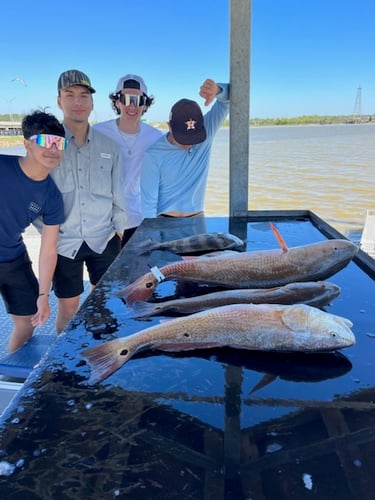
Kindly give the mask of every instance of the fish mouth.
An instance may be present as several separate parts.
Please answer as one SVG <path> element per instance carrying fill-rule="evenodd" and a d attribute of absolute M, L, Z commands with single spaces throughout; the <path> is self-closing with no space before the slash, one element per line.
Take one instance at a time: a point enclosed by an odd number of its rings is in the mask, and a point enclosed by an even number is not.
<path fill-rule="evenodd" d="M 316 263 L 315 269 L 311 269 L 310 281 L 314 281 L 327 279 L 346 267 L 351 262 L 353 258 L 359 250 L 358 246 L 349 240 L 336 240 L 334 243 L 334 247 L 329 251 L 321 261 Z"/>
<path fill-rule="evenodd" d="M 349 240 L 340 240 L 336 241 L 336 246 L 337 252 L 341 253 L 342 254 L 342 258 L 343 260 L 352 259 L 357 252 L 358 252 L 359 248 L 357 245 Z"/>
<path fill-rule="evenodd" d="M 342 349 L 346 348 L 351 347 L 356 344 L 356 340 L 354 336 L 353 334 L 353 336 L 349 338 L 341 339 L 340 340 L 338 343 L 331 351 L 336 351 L 334 350 Z"/>
<path fill-rule="evenodd" d="M 335 334 L 336 340 L 331 350 L 341 349 L 345 348 L 350 347 L 356 344 L 356 338 L 353 332 L 350 327 L 353 324 L 344 318 L 338 317 L 338 320 L 345 329 L 346 330 L 339 333 Z"/>

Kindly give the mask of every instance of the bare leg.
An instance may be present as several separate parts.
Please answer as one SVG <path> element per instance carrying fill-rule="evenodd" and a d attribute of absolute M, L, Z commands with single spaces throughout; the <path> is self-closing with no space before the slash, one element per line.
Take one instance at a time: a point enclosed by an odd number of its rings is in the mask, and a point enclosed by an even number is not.
<path fill-rule="evenodd" d="M 15 351 L 24 345 L 24 343 L 31 339 L 33 334 L 34 328 L 31 323 L 31 319 L 32 315 L 28 316 L 11 315 L 14 323 L 14 328 L 9 338 L 8 349 L 10 353 Z"/>
<path fill-rule="evenodd" d="M 78 311 L 80 299 L 80 295 L 74 297 L 68 298 L 58 298 L 58 310 L 56 320 L 56 328 L 57 334 L 60 334 L 64 329 L 76 313 Z"/>

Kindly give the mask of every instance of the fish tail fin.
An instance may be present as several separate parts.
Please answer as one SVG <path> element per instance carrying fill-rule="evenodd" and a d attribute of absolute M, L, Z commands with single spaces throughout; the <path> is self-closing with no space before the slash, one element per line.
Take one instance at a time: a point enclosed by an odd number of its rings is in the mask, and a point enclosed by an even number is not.
<path fill-rule="evenodd" d="M 277 377 L 276 375 L 268 374 L 266 373 L 258 383 L 251 389 L 250 394 L 252 394 L 257 391 L 273 382 L 273 381 L 277 379 Z"/>
<path fill-rule="evenodd" d="M 83 351 L 82 355 L 87 361 L 91 368 L 91 375 L 89 380 L 89 384 L 96 384 L 109 376 L 118 369 L 130 358 L 131 354 L 123 348 L 123 339 L 116 339 Z"/>
<path fill-rule="evenodd" d="M 157 247 L 157 242 L 151 238 L 149 238 L 137 244 L 136 249 L 138 254 L 141 255 L 151 251 L 152 250 Z"/>
<path fill-rule="evenodd" d="M 284 239 L 279 231 L 275 225 L 271 222 L 270 221 L 270 226 L 276 238 L 276 239 L 280 245 L 283 253 L 288 251 L 288 247 Z"/>
<path fill-rule="evenodd" d="M 153 303 L 149 303 L 144 301 L 137 301 L 132 304 L 132 308 L 134 315 L 133 317 L 138 318 L 153 316 L 155 313 L 155 306 Z"/>
<path fill-rule="evenodd" d="M 144 284 L 141 277 L 140 279 L 135 281 L 127 286 L 121 290 L 116 293 L 121 298 L 126 301 L 127 305 L 131 306 L 137 301 L 145 301 L 149 299 L 153 293 L 153 289 L 154 283 L 152 278 L 150 278 L 150 282 L 153 286 L 148 288 L 145 283 Z"/>
<path fill-rule="evenodd" d="M 127 286 L 121 290 L 117 292 L 117 295 L 121 298 L 125 300 L 128 305 L 132 305 L 137 299 L 132 297 L 135 295 L 136 297 L 138 290 L 137 285 L 133 283 L 132 283 Z"/>

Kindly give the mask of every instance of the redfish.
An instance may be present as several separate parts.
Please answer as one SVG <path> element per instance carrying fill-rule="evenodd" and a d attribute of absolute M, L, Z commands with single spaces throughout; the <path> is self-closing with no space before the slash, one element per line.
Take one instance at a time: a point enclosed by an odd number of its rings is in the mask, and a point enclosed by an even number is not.
<path fill-rule="evenodd" d="M 156 349 L 164 351 L 183 351 L 227 346 L 232 348 L 267 351 L 289 351 L 308 352 L 331 351 L 351 346 L 355 343 L 355 337 L 351 330 L 352 324 L 348 319 L 325 312 L 313 307 L 304 305 L 248 304 L 236 304 L 211 309 L 181 318 L 174 319 L 141 331 L 124 338 L 113 340 L 83 351 L 82 355 L 88 362 L 92 370 L 89 382 L 94 383 L 102 380 L 110 375 L 124 364 L 137 352 L 148 349 Z"/>
<path fill-rule="evenodd" d="M 154 303 L 144 302 L 136 302 L 134 305 L 134 316 L 140 318 L 173 313 L 182 314 L 191 314 L 211 308 L 230 304 L 245 303 L 261 304 L 262 303 L 287 305 L 301 303 L 317 307 L 322 307 L 331 303 L 340 293 L 341 289 L 336 284 L 325 281 L 319 281 L 317 282 L 310 282 L 292 283 L 279 287 L 260 289 L 244 289 L 226 290 L 197 296 Z"/>
<path fill-rule="evenodd" d="M 166 265 L 142 276 L 118 293 L 130 304 L 136 301 L 144 301 L 148 300 L 159 283 L 164 280 L 190 281 L 215 285 L 233 289 L 240 288 L 267 288 L 281 286 L 290 283 L 325 280 L 345 267 L 357 252 L 359 247 L 347 239 L 333 239 L 306 245 L 289 248 L 243 252 L 233 255 L 225 255 L 212 258 L 199 258 L 175 262 Z"/>

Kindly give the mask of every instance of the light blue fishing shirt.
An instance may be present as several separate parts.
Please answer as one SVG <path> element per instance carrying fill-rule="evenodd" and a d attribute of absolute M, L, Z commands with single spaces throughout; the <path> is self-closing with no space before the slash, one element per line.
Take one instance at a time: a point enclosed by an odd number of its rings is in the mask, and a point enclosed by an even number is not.
<path fill-rule="evenodd" d="M 147 218 L 153 218 L 163 213 L 176 211 L 181 212 L 188 212 L 203 211 L 211 148 L 216 133 L 229 111 L 229 84 L 217 84 L 223 90 L 216 96 L 216 100 L 212 107 L 204 116 L 204 124 L 207 134 L 206 140 L 199 144 L 194 145 L 188 150 L 184 150 L 169 142 L 167 135 L 163 136 L 150 147 L 145 153 L 141 173 L 141 192 L 143 216 Z"/>
<path fill-rule="evenodd" d="M 65 221 L 60 227 L 58 242 L 58 254 L 73 259 L 84 241 L 95 253 L 102 253 L 108 242 L 117 231 L 122 233 L 126 225 L 126 221 L 123 172 L 121 151 L 118 145 L 106 136 L 90 127 L 86 144 L 78 148 L 70 131 L 65 127 L 68 145 L 64 153 L 63 161 L 58 167 L 51 171 L 51 175 L 63 197 L 65 216 Z"/>

